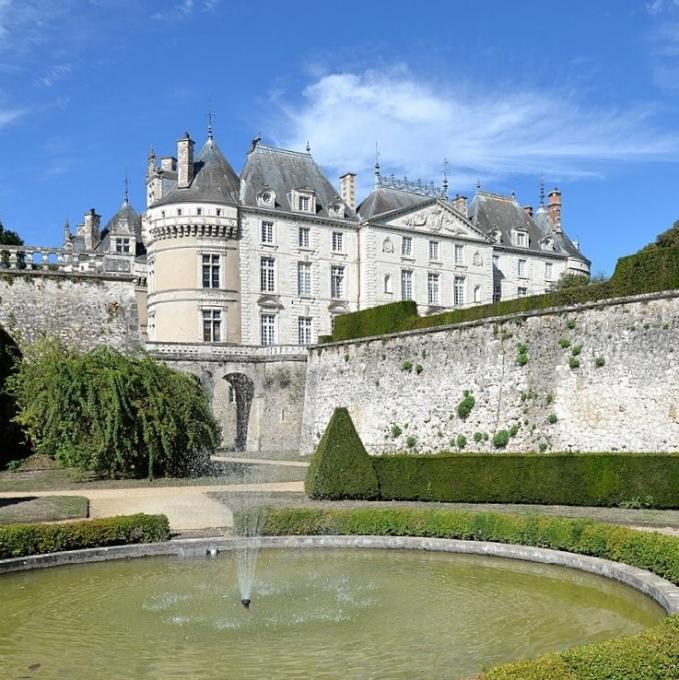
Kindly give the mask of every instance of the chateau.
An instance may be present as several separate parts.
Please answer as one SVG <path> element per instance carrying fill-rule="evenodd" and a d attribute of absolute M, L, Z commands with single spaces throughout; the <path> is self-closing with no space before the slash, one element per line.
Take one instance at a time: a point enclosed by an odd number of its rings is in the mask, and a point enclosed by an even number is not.
<path fill-rule="evenodd" d="M 221 343 L 248 345 L 312 345 L 319 335 L 330 333 L 335 315 L 403 299 L 416 300 L 420 314 L 545 292 L 564 273 L 589 274 L 590 263 L 564 232 L 561 221 L 561 193 L 554 188 L 536 209 L 520 205 L 515 197 L 478 190 L 471 201 L 460 194 L 449 200 L 446 178 L 441 188 L 384 177 L 376 162 L 372 192 L 357 203 L 355 173 L 345 172 L 336 188 L 313 159 L 309 147 L 302 152 L 273 148 L 254 138 L 239 177 L 220 150 L 211 131 L 199 153 L 188 133 L 177 142 L 177 157 L 149 155 L 146 176 L 146 210 L 139 216 L 126 197 L 121 209 L 101 231 L 99 217 L 92 209 L 73 235 L 67 227 L 64 243 L 73 255 L 73 269 L 137 273 L 140 320 L 151 343 Z"/>

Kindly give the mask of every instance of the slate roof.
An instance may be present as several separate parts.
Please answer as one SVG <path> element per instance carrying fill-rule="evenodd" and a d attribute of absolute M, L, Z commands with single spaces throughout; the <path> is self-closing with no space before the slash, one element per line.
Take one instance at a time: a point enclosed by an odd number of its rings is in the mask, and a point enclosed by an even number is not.
<path fill-rule="evenodd" d="M 239 201 L 240 182 L 234 170 L 224 156 L 215 141 L 209 138 L 194 161 L 194 168 L 192 181 L 187 188 L 179 188 L 175 185 L 171 190 L 153 205 L 160 205 L 183 202 L 212 202 L 236 205 Z"/>
<path fill-rule="evenodd" d="M 116 214 L 110 219 L 101 233 L 101 240 L 93 250 L 103 252 L 108 252 L 110 244 L 111 237 L 117 235 L 122 236 L 129 235 L 134 237 L 136 241 L 136 256 L 144 253 L 145 249 L 142 243 L 141 230 L 142 226 L 141 217 L 126 198 Z"/>
<path fill-rule="evenodd" d="M 361 203 L 356 209 L 362 219 L 369 219 L 395 210 L 411 208 L 428 203 L 432 202 L 432 197 L 405 190 L 378 186 Z"/>
<path fill-rule="evenodd" d="M 266 187 L 275 193 L 275 210 L 292 211 L 289 199 L 289 192 L 295 188 L 309 188 L 315 192 L 316 200 L 316 215 L 329 217 L 329 207 L 340 194 L 327 178 L 314 160 L 310 153 L 298 152 L 271 147 L 260 143 L 255 143 L 247 155 L 246 161 L 240 176 L 241 180 L 240 200 L 243 205 L 257 206 L 257 195 Z M 352 221 L 358 220 L 354 211 L 345 205 L 345 219 Z"/>

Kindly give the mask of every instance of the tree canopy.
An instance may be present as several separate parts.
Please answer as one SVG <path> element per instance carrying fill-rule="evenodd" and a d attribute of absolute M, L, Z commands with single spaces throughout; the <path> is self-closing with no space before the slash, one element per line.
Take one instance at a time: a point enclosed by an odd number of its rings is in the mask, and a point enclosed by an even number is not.
<path fill-rule="evenodd" d="M 679 246 L 679 220 L 675 220 L 671 227 L 657 236 L 655 242 L 647 245 L 641 250 L 644 251 L 654 250 L 660 248 L 668 248 L 676 246 Z"/>
<path fill-rule="evenodd" d="M 17 232 L 10 230 L 6 229 L 0 219 L 0 245 L 9 245 L 20 246 L 24 244 L 24 242 Z"/>

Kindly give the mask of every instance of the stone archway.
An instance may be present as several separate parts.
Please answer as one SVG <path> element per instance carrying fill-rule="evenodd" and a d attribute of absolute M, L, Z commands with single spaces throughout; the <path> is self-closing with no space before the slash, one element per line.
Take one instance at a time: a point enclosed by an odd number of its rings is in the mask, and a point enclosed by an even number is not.
<path fill-rule="evenodd" d="M 236 408 L 236 424 L 235 451 L 242 451 L 246 450 L 249 421 L 252 402 L 254 395 L 254 383 L 252 379 L 243 373 L 228 373 L 225 378 L 231 386 L 235 394 Z"/>

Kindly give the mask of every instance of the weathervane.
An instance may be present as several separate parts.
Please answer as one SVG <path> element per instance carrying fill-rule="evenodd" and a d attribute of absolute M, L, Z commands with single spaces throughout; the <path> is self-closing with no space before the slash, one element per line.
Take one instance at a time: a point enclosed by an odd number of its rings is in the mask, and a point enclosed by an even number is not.
<path fill-rule="evenodd" d="M 209 98 L 208 105 L 208 140 L 213 141 L 213 119 L 214 115 L 212 111 L 211 102 L 211 98 Z"/>
<path fill-rule="evenodd" d="M 129 201 L 128 198 L 128 191 L 129 187 L 128 172 L 126 167 L 125 171 L 124 182 L 124 204 L 127 205 Z"/>

